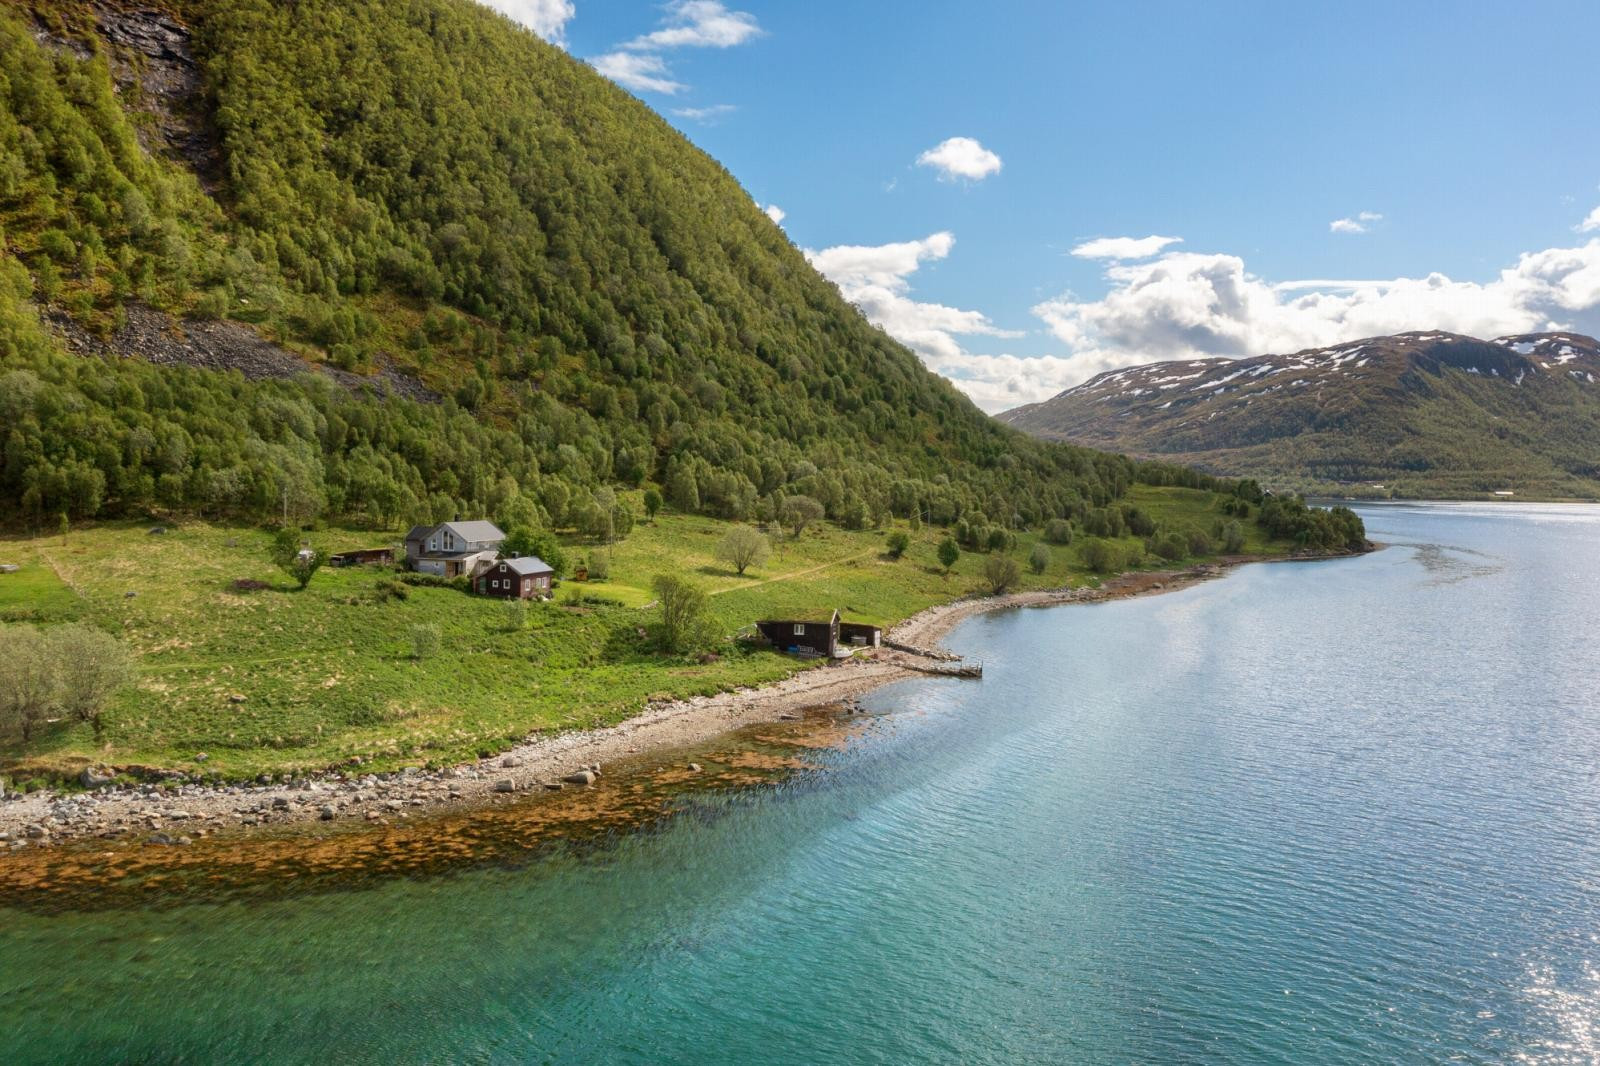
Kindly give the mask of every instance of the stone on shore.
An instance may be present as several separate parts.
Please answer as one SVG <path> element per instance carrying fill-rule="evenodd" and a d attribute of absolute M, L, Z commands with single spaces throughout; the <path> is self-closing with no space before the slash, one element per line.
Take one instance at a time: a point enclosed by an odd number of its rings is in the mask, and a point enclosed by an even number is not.
<path fill-rule="evenodd" d="M 501 767 L 509 769 L 516 768 L 522 765 L 522 759 L 514 755 L 507 755 L 500 762 Z"/>
<path fill-rule="evenodd" d="M 497 781 L 494 787 L 494 791 L 498 793 L 510 793 L 516 790 L 515 782 L 508 779 Z"/>
<path fill-rule="evenodd" d="M 592 785 L 597 778 L 593 770 L 587 769 L 583 769 L 572 774 L 566 775 L 562 780 L 567 783 L 583 785 Z"/>

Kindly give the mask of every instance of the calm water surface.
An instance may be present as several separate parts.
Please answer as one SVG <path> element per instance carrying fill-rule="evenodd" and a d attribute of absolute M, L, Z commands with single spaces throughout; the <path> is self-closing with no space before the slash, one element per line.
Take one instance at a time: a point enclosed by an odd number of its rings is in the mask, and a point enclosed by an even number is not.
<path fill-rule="evenodd" d="M 692 813 L 592 852 L 294 898 L 53 916 L 0 910 L 0 1062 L 1129 1062 L 1596 1062 L 1600 1041 L 1600 508 L 1459 506 L 1368 508 L 1369 530 L 1392 548 L 1358 560 L 1249 567 L 1222 581 L 1147 600 L 975 618 L 951 642 L 989 667 L 982 683 L 908 682 L 874 694 L 875 728 L 785 785 L 703 798 Z"/>

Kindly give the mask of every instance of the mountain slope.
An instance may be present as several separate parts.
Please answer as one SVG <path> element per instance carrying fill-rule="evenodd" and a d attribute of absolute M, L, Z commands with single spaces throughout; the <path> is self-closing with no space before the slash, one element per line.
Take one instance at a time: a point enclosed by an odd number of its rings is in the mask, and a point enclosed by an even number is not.
<path fill-rule="evenodd" d="M 1005 412 L 999 420 L 1041 437 L 1194 464 L 1216 473 L 1251 477 L 1301 490 L 1424 496 L 1468 496 L 1506 489 L 1530 495 L 1600 498 L 1600 345 L 1592 338 L 1563 333 L 1530 334 L 1485 341 L 1453 334 L 1415 332 L 1285 355 L 1153 364 L 1106 373 L 1044 402 Z"/>
<path fill-rule="evenodd" d="M 0 0 L 0 327 L 8 433 L 0 442 L 0 519 L 40 522 L 161 507 L 240 517 L 336 514 L 380 523 L 473 511 L 562 525 L 604 485 L 659 482 L 679 507 L 729 518 L 763 517 L 786 494 L 811 494 L 847 524 L 920 510 L 942 523 L 971 512 L 1035 522 L 1116 498 L 1140 474 L 1122 458 L 1038 443 L 1000 427 L 842 300 L 729 175 L 641 103 L 569 56 L 469 0 L 171 0 L 163 2 Z M 239 368 L 246 381 L 179 368 Z"/>

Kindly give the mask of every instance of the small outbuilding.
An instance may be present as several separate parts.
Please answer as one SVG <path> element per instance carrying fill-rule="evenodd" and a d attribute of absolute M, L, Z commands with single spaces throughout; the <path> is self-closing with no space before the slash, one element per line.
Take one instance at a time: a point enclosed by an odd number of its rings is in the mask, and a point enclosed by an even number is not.
<path fill-rule="evenodd" d="M 541 598 L 550 595 L 554 574 L 553 568 L 537 557 L 527 556 L 493 562 L 479 570 L 474 578 L 474 590 L 483 595 L 511 599 Z"/>
<path fill-rule="evenodd" d="M 867 624 L 842 622 L 836 609 L 828 620 L 766 620 L 757 622 L 756 627 L 762 637 L 776 649 L 804 656 L 849 657 L 851 647 L 878 647 L 881 642 L 881 628 Z"/>
<path fill-rule="evenodd" d="M 329 557 L 329 565 L 336 567 L 345 567 L 363 565 L 389 565 L 395 561 L 395 549 L 391 547 L 378 548 L 359 549 L 335 553 Z"/>

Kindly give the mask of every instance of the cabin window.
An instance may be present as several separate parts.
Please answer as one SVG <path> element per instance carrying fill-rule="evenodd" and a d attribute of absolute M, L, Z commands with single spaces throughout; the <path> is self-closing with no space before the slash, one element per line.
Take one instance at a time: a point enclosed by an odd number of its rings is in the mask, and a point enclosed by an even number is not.
<path fill-rule="evenodd" d="M 805 635 L 806 627 L 804 624 L 795 624 L 793 628 L 794 635 L 799 636 Z"/>

